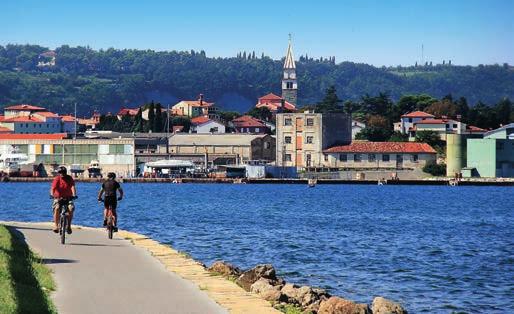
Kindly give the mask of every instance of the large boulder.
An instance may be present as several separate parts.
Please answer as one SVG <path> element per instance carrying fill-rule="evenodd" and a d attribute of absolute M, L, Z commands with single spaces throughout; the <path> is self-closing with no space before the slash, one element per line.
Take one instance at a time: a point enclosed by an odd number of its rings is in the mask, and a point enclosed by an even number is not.
<path fill-rule="evenodd" d="M 407 314 L 407 312 L 401 305 L 390 300 L 386 299 L 382 297 L 375 297 L 373 300 L 372 304 L 372 308 L 373 314 Z"/>
<path fill-rule="evenodd" d="M 274 267 L 269 264 L 262 264 L 256 266 L 253 268 L 244 272 L 240 275 L 236 281 L 237 284 L 247 291 L 250 291 L 251 285 L 261 278 L 269 279 L 273 281 L 277 281 L 276 273 Z"/>
<path fill-rule="evenodd" d="M 297 304 L 304 308 L 308 308 L 311 304 L 318 303 L 319 307 L 320 302 L 329 298 L 329 294 L 325 290 L 321 289 L 313 288 L 306 286 L 299 287 L 293 284 L 285 284 L 281 291 L 287 298 L 288 303 Z"/>
<path fill-rule="evenodd" d="M 371 313 L 367 304 L 358 304 L 351 301 L 347 300 L 337 297 L 330 297 L 328 300 L 322 301 L 319 307 L 318 314 L 369 314 Z"/>
<path fill-rule="evenodd" d="M 208 268 L 206 269 L 210 272 L 214 273 L 219 274 L 225 277 L 237 277 L 241 274 L 241 270 L 235 266 L 229 263 L 222 261 L 216 261 Z"/>
<path fill-rule="evenodd" d="M 274 281 L 266 278 L 261 278 L 251 285 L 250 292 L 258 294 L 264 299 L 271 302 L 282 302 L 288 300 L 281 292 L 281 285 L 276 285 Z"/>

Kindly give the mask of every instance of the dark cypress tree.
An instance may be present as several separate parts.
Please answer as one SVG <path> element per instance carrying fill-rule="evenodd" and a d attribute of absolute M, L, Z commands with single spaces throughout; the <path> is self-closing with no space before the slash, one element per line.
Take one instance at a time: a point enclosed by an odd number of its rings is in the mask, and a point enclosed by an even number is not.
<path fill-rule="evenodd" d="M 155 107 L 155 113 L 154 126 L 153 131 L 156 132 L 162 132 L 163 128 L 163 122 L 162 107 L 160 103 L 157 103 Z"/>
<path fill-rule="evenodd" d="M 148 120 L 146 124 L 145 125 L 145 132 L 154 132 L 155 122 L 155 106 L 153 102 L 153 100 L 150 105 L 149 105 L 147 109 L 148 111 Z"/>
<path fill-rule="evenodd" d="M 244 51 L 242 57 L 244 59 L 248 58 L 246 56 L 246 51 Z"/>
<path fill-rule="evenodd" d="M 138 112 L 135 117 L 134 121 L 134 125 L 132 129 L 132 132 L 143 132 L 143 125 L 142 110 L 143 109 L 139 108 Z"/>

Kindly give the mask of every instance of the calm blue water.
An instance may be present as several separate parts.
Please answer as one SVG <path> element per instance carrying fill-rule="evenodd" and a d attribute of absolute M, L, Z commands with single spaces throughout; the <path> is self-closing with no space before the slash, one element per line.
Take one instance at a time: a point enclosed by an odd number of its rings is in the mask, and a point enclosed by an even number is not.
<path fill-rule="evenodd" d="M 435 313 L 466 312 L 471 313 L 514 313 L 514 188 L 505 187 L 385 186 L 343 185 L 308 187 L 303 185 L 143 184 L 125 184 L 126 198 L 120 205 L 120 227 L 145 234 L 189 253 L 196 259 L 208 264 L 221 258 L 246 269 L 258 263 L 272 263 L 287 281 L 327 288 L 332 293 L 360 302 L 370 303 L 373 296 L 381 295 L 403 303 L 412 313 L 426 312 Z M 49 183 L 1 183 L 0 220 L 45 221 L 50 219 Z M 102 209 L 95 200 L 98 184 L 78 184 L 79 195 L 75 223 L 97 227 L 101 221 Z"/>

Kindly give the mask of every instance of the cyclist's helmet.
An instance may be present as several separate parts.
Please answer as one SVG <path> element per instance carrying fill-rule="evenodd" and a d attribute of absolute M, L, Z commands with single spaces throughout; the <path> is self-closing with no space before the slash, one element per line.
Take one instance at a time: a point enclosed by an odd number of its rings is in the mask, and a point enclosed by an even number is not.
<path fill-rule="evenodd" d="M 115 179 L 116 178 L 116 174 L 112 172 L 109 172 L 107 176 L 109 179 Z"/>
<path fill-rule="evenodd" d="M 67 170 L 66 167 L 62 166 L 59 166 L 57 172 L 58 174 L 65 175 L 67 174 Z"/>

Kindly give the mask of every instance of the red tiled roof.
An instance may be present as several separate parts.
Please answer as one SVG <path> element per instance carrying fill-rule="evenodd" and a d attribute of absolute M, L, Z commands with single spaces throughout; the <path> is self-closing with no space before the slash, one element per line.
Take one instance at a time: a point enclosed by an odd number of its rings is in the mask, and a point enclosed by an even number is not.
<path fill-rule="evenodd" d="M 471 125 L 467 125 L 466 130 L 469 132 L 475 132 L 480 133 L 485 132 L 483 133 L 487 132 L 487 130 Z"/>
<path fill-rule="evenodd" d="M 74 116 L 70 115 L 62 115 L 64 116 L 59 116 L 61 117 L 63 122 L 75 122 L 76 118 Z"/>
<path fill-rule="evenodd" d="M 456 122 L 455 120 L 447 119 L 427 119 L 420 121 L 414 123 L 417 124 L 445 124 L 451 121 L 455 121 Z"/>
<path fill-rule="evenodd" d="M 68 136 L 67 135 L 66 133 L 53 133 L 49 134 L 0 134 L 0 140 L 4 140 L 23 139 L 32 139 L 51 140 L 64 139 Z"/>
<path fill-rule="evenodd" d="M 434 118 L 435 116 L 422 111 L 415 111 L 410 113 L 402 115 L 401 117 L 404 118 L 404 117 L 411 118 Z"/>
<path fill-rule="evenodd" d="M 13 122 L 35 122 L 39 123 L 44 122 L 44 121 L 33 116 L 17 116 L 15 117 L 7 118 L 2 121 L 2 122 L 6 123 Z"/>
<path fill-rule="evenodd" d="M 201 105 L 199 100 L 186 100 L 182 101 L 192 106 L 199 107 L 210 107 L 214 105 L 214 103 L 210 103 L 205 101 L 202 101 Z"/>
<path fill-rule="evenodd" d="M 232 121 L 235 127 L 265 127 L 265 124 L 260 121 L 260 120 L 248 115 L 244 115 L 246 116 L 239 117 L 233 120 Z"/>
<path fill-rule="evenodd" d="M 283 98 L 272 93 L 270 93 L 266 95 L 259 98 L 259 103 L 264 102 L 269 102 L 271 99 L 271 102 L 276 101 L 280 102 L 282 99 Z M 264 101 L 261 101 L 262 100 Z"/>
<path fill-rule="evenodd" d="M 407 142 L 364 142 L 355 141 L 349 145 L 337 146 L 324 150 L 325 153 L 436 153 L 436 151 L 429 145 L 425 143 Z"/>
<path fill-rule="evenodd" d="M 128 108 L 122 108 L 118 113 L 117 115 L 123 116 L 127 115 L 134 116 L 138 114 L 139 108 L 132 109 Z"/>
<path fill-rule="evenodd" d="M 191 123 L 195 125 L 197 125 L 205 123 L 212 120 L 205 116 L 199 116 L 192 119 L 191 118 Z"/>
<path fill-rule="evenodd" d="M 34 114 L 40 115 L 46 117 L 60 117 L 56 114 L 48 111 L 40 111 L 42 112 L 38 112 Z"/>
<path fill-rule="evenodd" d="M 271 111 L 274 112 L 278 111 L 278 110 L 281 105 L 281 103 L 271 103 L 267 102 L 269 103 L 258 103 L 256 106 L 257 108 L 266 107 Z M 296 107 L 292 104 L 286 101 L 284 104 L 285 109 L 293 111 L 296 111 Z"/>
<path fill-rule="evenodd" d="M 41 110 L 47 110 L 44 108 L 35 106 L 24 104 L 20 105 L 17 105 L 6 107 L 5 106 L 4 110 L 32 110 L 36 111 Z"/>
<path fill-rule="evenodd" d="M 3 121 L 5 119 L 4 115 L 0 115 L 0 121 Z"/>

